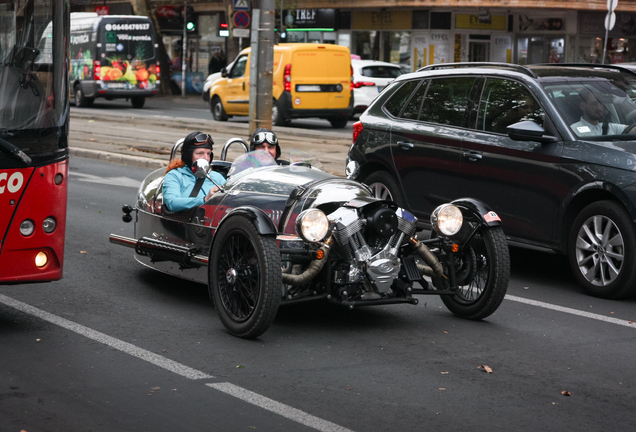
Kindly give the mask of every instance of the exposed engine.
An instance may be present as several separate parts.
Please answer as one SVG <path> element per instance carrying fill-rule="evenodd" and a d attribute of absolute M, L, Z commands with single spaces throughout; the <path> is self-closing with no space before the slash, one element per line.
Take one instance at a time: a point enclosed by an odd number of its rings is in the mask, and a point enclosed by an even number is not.
<path fill-rule="evenodd" d="M 404 241 L 415 235 L 417 218 L 408 212 L 400 208 L 394 210 L 385 204 L 376 203 L 360 206 L 343 206 L 327 216 L 334 226 L 333 235 L 337 244 L 337 251 L 348 265 L 336 269 L 334 273 L 334 283 L 348 285 L 356 285 L 363 288 L 362 299 L 378 298 L 382 295 L 391 293 L 391 285 L 398 276 L 401 266 L 401 261 L 399 257 L 399 250 Z"/>

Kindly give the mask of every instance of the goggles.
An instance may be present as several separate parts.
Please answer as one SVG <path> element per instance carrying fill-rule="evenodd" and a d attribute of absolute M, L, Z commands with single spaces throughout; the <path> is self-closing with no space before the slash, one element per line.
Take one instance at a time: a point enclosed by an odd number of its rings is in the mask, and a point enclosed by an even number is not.
<path fill-rule="evenodd" d="M 212 139 L 208 134 L 203 133 L 196 135 L 194 138 L 194 145 L 196 146 L 201 145 L 207 143 L 213 144 L 213 140 Z"/>
<path fill-rule="evenodd" d="M 267 143 L 271 145 L 271 146 L 275 146 L 279 143 L 278 142 L 276 135 L 272 132 L 259 132 L 254 136 L 253 143 L 256 145 L 261 145 Z"/>

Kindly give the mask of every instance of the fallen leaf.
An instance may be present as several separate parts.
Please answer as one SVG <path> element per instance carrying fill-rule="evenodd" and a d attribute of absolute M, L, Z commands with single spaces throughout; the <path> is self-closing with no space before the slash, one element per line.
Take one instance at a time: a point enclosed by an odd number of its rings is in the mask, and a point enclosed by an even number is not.
<path fill-rule="evenodd" d="M 81 254 L 85 254 L 88 252 L 84 251 L 80 251 Z"/>
<path fill-rule="evenodd" d="M 634 323 L 632 319 L 631 321 L 630 319 L 629 324 L 633 324 Z"/>
<path fill-rule="evenodd" d="M 163 351 L 165 354 L 166 350 L 166 349 L 164 349 Z"/>
<path fill-rule="evenodd" d="M 236 368 L 243 368 L 245 367 L 241 365 L 237 365 L 239 366 L 236 366 Z"/>
<path fill-rule="evenodd" d="M 478 368 L 486 370 L 485 371 L 485 372 L 490 373 L 492 373 L 493 372 L 491 368 L 489 366 L 485 365 L 482 365 Z"/>
<path fill-rule="evenodd" d="M 441 372 L 441 374 L 449 374 L 449 372 Z"/>
<path fill-rule="evenodd" d="M 525 290 L 526 288 L 526 290 L 530 288 L 528 287 L 524 287 Z"/>
<path fill-rule="evenodd" d="M 36 339 L 36 343 L 37 342 L 41 341 L 41 339 Z"/>
<path fill-rule="evenodd" d="M 90 123 L 94 122 L 94 120 L 88 120 L 89 124 Z"/>
<path fill-rule="evenodd" d="M 448 332 L 447 331 L 443 331 L 443 333 L 447 334 Z"/>
<path fill-rule="evenodd" d="M 348 387 L 347 390 L 351 390 L 352 388 L 353 387 Z"/>
<path fill-rule="evenodd" d="M 439 388 L 439 390 L 443 391 L 447 389 L 445 388 Z"/>
<path fill-rule="evenodd" d="M 95 139 L 89 139 L 89 141 L 93 142 L 97 142 L 97 140 Z"/>
<path fill-rule="evenodd" d="M 571 393 L 568 391 L 562 391 L 561 394 L 565 396 L 571 396 Z"/>

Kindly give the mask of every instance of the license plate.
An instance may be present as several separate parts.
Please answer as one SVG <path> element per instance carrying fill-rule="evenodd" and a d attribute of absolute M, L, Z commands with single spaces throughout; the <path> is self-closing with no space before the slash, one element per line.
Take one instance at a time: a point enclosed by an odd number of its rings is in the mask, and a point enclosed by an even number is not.
<path fill-rule="evenodd" d="M 321 90 L 320 86 L 318 85 L 298 85 L 295 89 L 299 92 L 320 92 Z"/>
<path fill-rule="evenodd" d="M 125 88 L 126 83 L 108 83 L 107 85 L 106 83 L 106 88 L 112 89 Z"/>
<path fill-rule="evenodd" d="M 385 87 L 386 86 L 379 86 L 377 88 L 379 94 Z"/>

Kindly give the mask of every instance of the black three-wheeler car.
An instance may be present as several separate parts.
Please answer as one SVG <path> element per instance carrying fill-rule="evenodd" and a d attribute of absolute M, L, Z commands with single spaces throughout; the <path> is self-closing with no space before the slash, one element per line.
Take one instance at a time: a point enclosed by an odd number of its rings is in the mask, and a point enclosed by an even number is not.
<path fill-rule="evenodd" d="M 168 274 L 206 284 L 221 321 L 231 334 L 245 338 L 254 338 L 264 333 L 274 321 L 279 305 L 320 299 L 352 309 L 361 306 L 405 303 L 418 304 L 415 295 L 428 294 L 440 295 L 445 305 L 456 316 L 476 320 L 492 315 L 503 301 L 509 281 L 509 255 L 499 217 L 482 202 L 467 198 L 440 205 L 431 216 L 431 234 L 429 239 L 419 241 L 417 218 L 393 202 L 374 198 L 370 189 L 363 184 L 323 172 L 319 162 L 305 153 L 291 151 L 289 165 L 280 165 L 263 150 L 240 155 L 232 164 L 224 160 L 227 149 L 232 143 L 240 142 L 247 152 L 247 144 L 237 137 L 225 143 L 220 161 L 211 162 L 211 169 L 221 172 L 228 182 L 209 200 L 199 207 L 177 213 L 170 212 L 162 204 L 162 183 L 165 169 L 154 170 L 141 184 L 135 207 L 124 205 L 124 222 L 135 221 L 134 239 L 112 234 L 111 242 L 135 249 L 135 258 L 142 264 Z M 181 142 L 176 143 L 171 156 L 179 154 Z"/>

